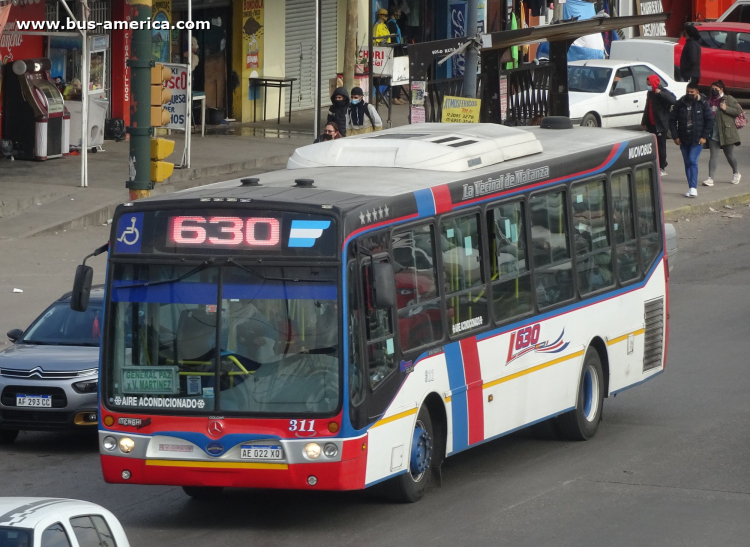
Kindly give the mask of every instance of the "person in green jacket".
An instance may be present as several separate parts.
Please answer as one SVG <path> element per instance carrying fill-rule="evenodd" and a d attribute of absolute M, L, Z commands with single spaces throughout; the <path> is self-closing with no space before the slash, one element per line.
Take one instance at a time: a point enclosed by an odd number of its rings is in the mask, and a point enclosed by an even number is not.
<path fill-rule="evenodd" d="M 740 145 L 739 135 L 734 119 L 740 115 L 741 109 L 736 100 L 731 96 L 724 93 L 725 87 L 722 79 L 711 83 L 711 91 L 708 104 L 715 117 L 715 123 L 710 137 L 707 144 L 710 151 L 709 168 L 709 177 L 702 184 L 706 186 L 714 186 L 713 178 L 715 173 L 719 155 L 721 149 L 733 171 L 732 184 L 739 184 L 741 177 L 733 151 L 734 147 Z"/>

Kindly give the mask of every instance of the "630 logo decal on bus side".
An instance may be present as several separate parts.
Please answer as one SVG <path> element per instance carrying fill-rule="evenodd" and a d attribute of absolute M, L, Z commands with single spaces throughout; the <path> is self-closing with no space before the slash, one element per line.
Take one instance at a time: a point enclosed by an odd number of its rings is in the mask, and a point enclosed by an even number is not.
<path fill-rule="evenodd" d="M 547 341 L 539 342 L 541 328 L 539 323 L 515 331 L 511 333 L 507 360 L 506 365 L 519 358 L 531 352 L 556 353 L 563 351 L 570 343 L 563 341 L 564 329 L 559 336 L 554 342 Z"/>

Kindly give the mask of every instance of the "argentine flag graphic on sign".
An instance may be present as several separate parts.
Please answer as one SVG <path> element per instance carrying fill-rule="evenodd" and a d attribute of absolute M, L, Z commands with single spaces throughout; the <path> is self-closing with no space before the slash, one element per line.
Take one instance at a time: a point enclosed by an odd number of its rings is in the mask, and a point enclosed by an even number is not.
<path fill-rule="evenodd" d="M 304 220 L 293 220 L 291 226 L 288 245 L 290 247 L 313 247 L 317 239 L 321 237 L 324 230 L 328 228 L 331 224 L 330 220 L 322 221 L 312 220 L 308 221 Z"/>

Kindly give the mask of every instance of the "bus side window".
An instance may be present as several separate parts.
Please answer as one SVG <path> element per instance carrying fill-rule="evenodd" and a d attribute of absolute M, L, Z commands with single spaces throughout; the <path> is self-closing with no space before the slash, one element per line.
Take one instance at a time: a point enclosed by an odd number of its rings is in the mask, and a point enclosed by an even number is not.
<path fill-rule="evenodd" d="M 624 283 L 636 279 L 639 275 L 639 265 L 636 238 L 631 187 L 631 177 L 630 172 L 624 172 L 611 176 L 611 186 L 613 209 L 613 228 L 617 257 L 617 270 L 620 282 Z"/>
<path fill-rule="evenodd" d="M 364 302 L 367 350 L 368 373 L 370 381 L 370 387 L 374 389 L 395 370 L 394 343 L 392 316 L 392 309 L 376 308 L 373 303 L 373 289 L 371 277 L 372 272 L 371 260 L 367 259 L 361 263 L 361 274 L 364 292 Z M 387 257 L 374 257 L 375 262 L 387 262 Z"/>
<path fill-rule="evenodd" d="M 492 262 L 490 269 L 494 317 L 498 322 L 531 312 L 533 308 L 531 281 L 527 253 L 524 204 L 520 202 L 502 204 L 488 211 L 488 232 L 490 240 L 490 254 Z"/>
<path fill-rule="evenodd" d="M 437 279 L 434 230 L 432 225 L 424 225 L 393 235 L 392 241 L 401 349 L 404 352 L 442 340 L 442 315 L 440 303 L 440 294 Z"/>
<path fill-rule="evenodd" d="M 585 182 L 572 187 L 573 228 L 578 280 L 581 296 L 614 285 L 612 266 L 612 253 L 610 244 L 606 194 L 604 180 Z"/>
<path fill-rule="evenodd" d="M 574 288 L 568 231 L 566 190 L 556 190 L 548 193 L 533 195 L 528 202 L 531 215 L 531 230 L 537 300 L 539 308 L 545 308 L 574 297 Z"/>
<path fill-rule="evenodd" d="M 641 255 L 643 271 L 647 271 L 660 251 L 661 240 L 657 226 L 653 182 L 653 168 L 649 166 L 637 168 L 635 177 L 636 185 L 636 194 L 638 206 L 638 232 L 641 244 Z"/>
<path fill-rule="evenodd" d="M 446 307 L 452 335 L 456 335 L 482 326 L 487 324 L 487 300 L 485 292 L 480 235 L 480 220 L 479 213 L 441 220 L 440 231 L 446 291 Z"/>
<path fill-rule="evenodd" d="M 362 352 L 360 332 L 361 325 L 360 318 L 360 301 L 356 262 L 352 261 L 348 266 L 347 277 L 348 334 L 348 377 L 351 406 L 357 406 L 364 400 L 365 392 L 365 384 L 362 366 Z"/>

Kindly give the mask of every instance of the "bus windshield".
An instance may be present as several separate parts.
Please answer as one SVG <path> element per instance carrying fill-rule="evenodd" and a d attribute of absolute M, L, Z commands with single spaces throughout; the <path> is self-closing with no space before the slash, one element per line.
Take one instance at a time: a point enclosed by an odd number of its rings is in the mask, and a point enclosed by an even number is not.
<path fill-rule="evenodd" d="M 246 266 L 230 262 L 224 266 L 186 266 L 139 264 L 114 264 L 111 293 L 112 307 L 104 359 L 105 383 L 109 406 L 125 409 L 163 409 L 174 413 L 233 412 L 247 414 L 319 414 L 335 412 L 339 402 L 339 350 L 336 272 L 334 268 Z"/>

